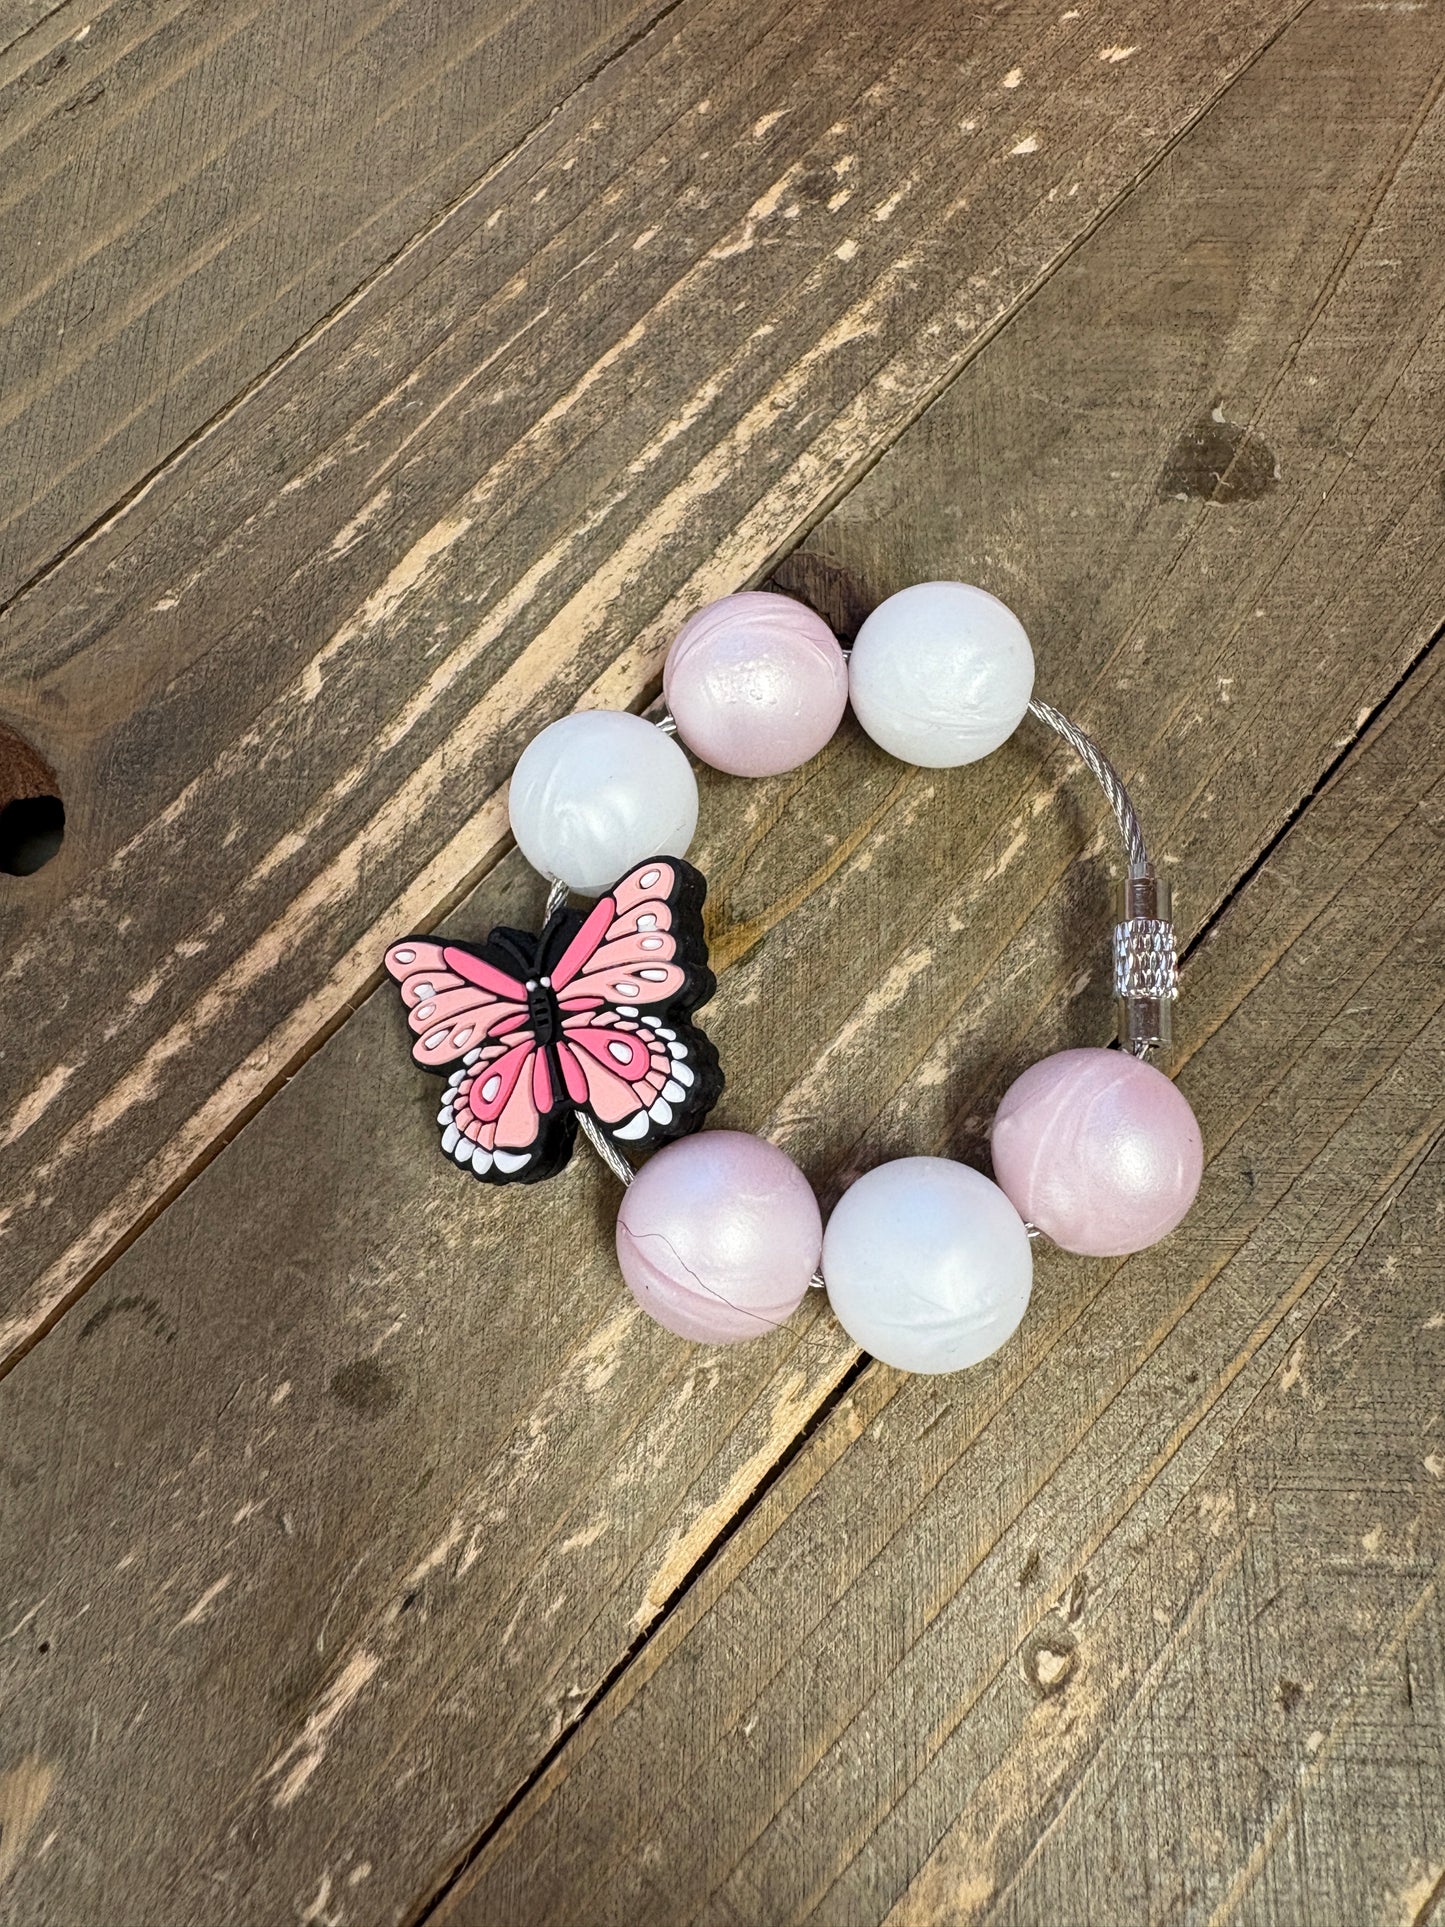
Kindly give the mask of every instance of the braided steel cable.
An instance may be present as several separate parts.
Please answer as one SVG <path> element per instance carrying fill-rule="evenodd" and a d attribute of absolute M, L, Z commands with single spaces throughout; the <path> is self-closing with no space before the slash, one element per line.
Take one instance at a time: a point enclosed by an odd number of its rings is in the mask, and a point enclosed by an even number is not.
<path fill-rule="evenodd" d="M 1123 780 L 1094 740 L 1053 706 L 1036 699 L 1029 702 L 1029 711 L 1068 743 L 1099 783 L 1114 813 L 1127 853 L 1131 875 L 1142 876 L 1153 874 L 1140 822 Z"/>

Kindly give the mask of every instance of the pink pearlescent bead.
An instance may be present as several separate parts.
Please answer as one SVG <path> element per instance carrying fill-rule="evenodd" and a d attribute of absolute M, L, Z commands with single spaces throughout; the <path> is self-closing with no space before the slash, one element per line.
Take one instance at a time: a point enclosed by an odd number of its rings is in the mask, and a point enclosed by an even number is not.
<path fill-rule="evenodd" d="M 797 767 L 819 752 L 837 731 L 849 693 L 846 664 L 838 641 L 822 618 L 788 595 L 747 590 L 716 600 L 689 619 L 671 645 L 664 669 L 664 695 L 683 741 L 701 760 L 729 774 L 753 777 L 777 774 Z"/>
<path fill-rule="evenodd" d="M 783 1323 L 799 1305 L 816 1270 L 822 1243 L 821 1214 L 812 1190 L 797 1165 L 778 1147 L 750 1133 L 707 1129 L 666 1145 L 641 1168 L 625 1195 L 617 1222 L 617 1253 L 624 1278 L 640 1306 L 667 1329 L 684 1338 L 712 1344 L 730 1343 L 765 1334 Z"/>
<path fill-rule="evenodd" d="M 1057 1053 L 1030 1067 L 1007 1089 L 991 1130 L 995 1178 L 1022 1217 L 1067 1251 L 1093 1256 L 1127 1255 L 1159 1242 L 1181 1222 L 1195 1199 L 1204 1167 L 1200 1129 L 1186 1098 L 1160 1070 L 1122 1051 L 1082 1048 Z"/>

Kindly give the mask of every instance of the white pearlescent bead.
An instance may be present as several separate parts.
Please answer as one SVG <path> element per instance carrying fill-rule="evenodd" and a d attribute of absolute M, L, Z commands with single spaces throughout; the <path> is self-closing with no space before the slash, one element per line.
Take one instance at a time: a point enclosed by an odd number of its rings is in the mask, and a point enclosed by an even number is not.
<path fill-rule="evenodd" d="M 595 710 L 573 713 L 546 727 L 525 748 L 512 777 L 509 800 L 510 823 L 518 844 L 533 867 L 584 895 L 599 895 L 636 864 L 654 855 L 685 856 L 695 831 L 698 809 L 696 780 L 686 755 L 672 737 L 630 712 Z"/>
<path fill-rule="evenodd" d="M 1027 1307 L 1032 1283 L 1032 1255 L 1027 1231 L 1016 1210 L 998 1187 L 972 1168 L 942 1157 L 910 1157 L 880 1165 L 857 1180 L 836 1205 L 825 1232 L 821 1267 L 834 1313 L 855 1343 L 886 1363 L 917 1373 L 947 1373 L 975 1364 L 997 1350 L 1014 1333 Z"/>
<path fill-rule="evenodd" d="M 1034 660 L 1028 637 L 1017 617 L 1000 600 L 981 588 L 957 582 L 924 582 L 895 593 L 870 614 L 857 633 L 849 665 L 850 698 L 860 725 L 873 740 L 898 759 L 925 767 L 951 767 L 978 760 L 1006 742 L 1026 712 L 1033 688 Z"/>

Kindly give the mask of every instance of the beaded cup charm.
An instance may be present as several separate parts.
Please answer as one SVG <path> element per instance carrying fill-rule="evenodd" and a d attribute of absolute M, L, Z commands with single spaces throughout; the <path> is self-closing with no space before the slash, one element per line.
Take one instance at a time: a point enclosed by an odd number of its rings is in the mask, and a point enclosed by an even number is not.
<path fill-rule="evenodd" d="M 607 1140 L 641 1150 L 696 1130 L 724 1087 L 716 1051 L 690 1014 L 715 991 L 700 920 L 706 885 L 700 873 L 678 857 L 655 857 L 638 864 L 584 915 L 562 905 L 548 918 L 540 936 L 498 927 L 479 948 L 432 938 L 404 938 L 387 951 L 384 966 L 400 987 L 419 1065 L 449 1074 L 438 1118 L 444 1153 L 488 1183 L 532 1182 L 557 1174 L 571 1156 L 579 1115 Z"/>

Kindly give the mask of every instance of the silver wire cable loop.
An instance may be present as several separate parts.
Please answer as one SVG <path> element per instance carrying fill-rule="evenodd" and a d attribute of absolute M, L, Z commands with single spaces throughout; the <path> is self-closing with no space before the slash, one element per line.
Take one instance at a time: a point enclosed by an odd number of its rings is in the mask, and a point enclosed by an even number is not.
<path fill-rule="evenodd" d="M 1029 702 L 1029 712 L 1058 734 L 1068 744 L 1097 780 L 1113 810 L 1127 854 L 1131 873 L 1153 874 L 1141 826 L 1124 782 L 1095 741 L 1053 706 L 1035 699 Z"/>
<path fill-rule="evenodd" d="M 632 1168 L 605 1134 L 585 1111 L 579 1110 L 576 1114 L 579 1127 L 598 1155 L 624 1186 L 630 1185 L 635 1174 Z"/>
<path fill-rule="evenodd" d="M 1113 933 L 1114 990 L 1118 1001 L 1120 1036 L 1122 1044 L 1140 1058 L 1172 1042 L 1172 1006 L 1177 997 L 1177 963 L 1169 883 L 1157 875 L 1147 850 L 1141 825 L 1125 784 L 1096 742 L 1062 713 L 1045 702 L 1031 700 L 1028 710 L 1069 744 L 1100 785 L 1113 811 L 1127 855 L 1128 869 L 1119 891 L 1119 915 Z"/>

